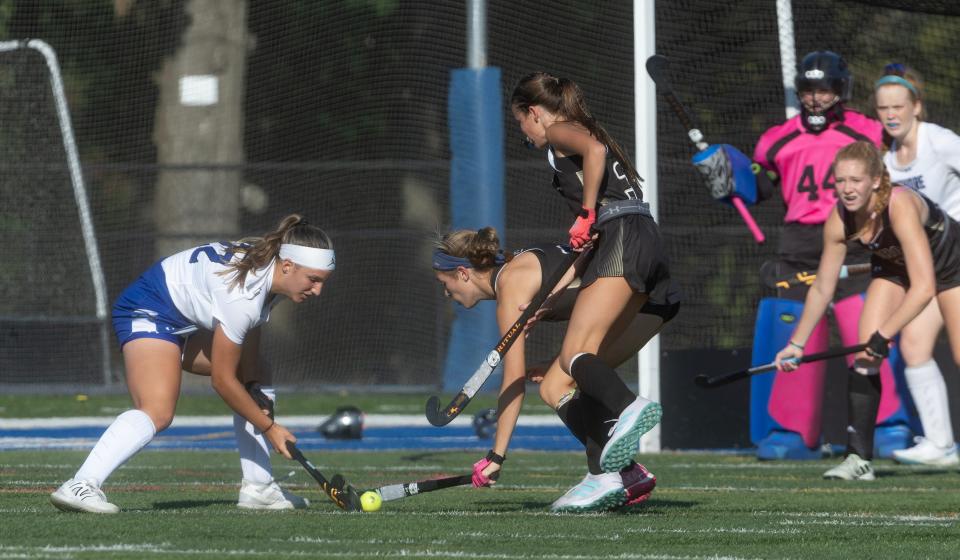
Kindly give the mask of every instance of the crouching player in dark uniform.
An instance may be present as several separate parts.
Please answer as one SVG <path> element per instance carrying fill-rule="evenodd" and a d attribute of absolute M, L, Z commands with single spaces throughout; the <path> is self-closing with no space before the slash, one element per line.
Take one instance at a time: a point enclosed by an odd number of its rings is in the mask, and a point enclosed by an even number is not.
<path fill-rule="evenodd" d="M 658 228 L 643 197 L 640 177 L 622 148 L 592 116 L 578 86 L 574 82 L 539 71 L 521 79 L 511 97 L 511 110 L 530 146 L 545 150 L 554 173 L 553 184 L 570 206 L 576 219 L 569 231 L 569 245 L 577 251 L 593 242 L 593 255 L 586 264 L 560 352 L 559 367 L 576 382 L 579 396 L 560 405 L 557 412 L 568 426 L 575 426 L 609 411 L 616 420 L 601 451 L 599 461 L 602 472 L 614 475 L 632 464 L 641 436 L 660 422 L 661 405 L 635 394 L 598 354 L 606 341 L 615 339 L 636 316 L 647 300 L 669 304 L 675 303 L 666 251 Z M 474 465 L 475 484 L 488 484 L 490 475 L 498 471 L 503 458 L 498 449 Z M 593 493 L 593 487 L 601 483 L 588 476 L 573 493 Z"/>
<path fill-rule="evenodd" d="M 825 472 L 824 478 L 870 481 L 875 478 L 871 463 L 874 444 L 874 421 L 880 404 L 882 379 L 878 372 L 890 348 L 890 339 L 921 313 L 935 295 L 942 311 L 952 348 L 960 344 L 960 225 L 926 197 L 906 187 L 891 184 L 879 150 L 870 142 L 857 142 L 839 150 L 835 162 L 836 185 L 840 202 L 831 212 L 824 229 L 824 247 L 816 279 L 806 297 L 802 316 L 788 343 L 776 356 L 778 367 L 786 373 L 797 368 L 790 359 L 802 356 L 817 325 L 832 300 L 849 241 L 871 251 L 872 275 L 859 324 L 859 342 L 867 343 L 866 351 L 858 353 L 849 378 L 848 401 L 849 420 L 847 456 L 841 464 Z"/>
<path fill-rule="evenodd" d="M 568 247 L 552 244 L 536 246 L 519 251 L 508 262 L 502 257 L 495 229 L 488 227 L 478 231 L 460 230 L 444 236 L 434 254 L 433 269 L 447 296 L 468 309 L 481 300 L 496 300 L 498 322 L 503 333 L 513 325 L 524 307 L 541 289 L 548 290 L 547 280 L 559 267 L 567 265 Z M 589 471 L 583 481 L 553 504 L 552 511 L 595 511 L 636 504 L 647 500 L 657 481 L 643 466 L 632 461 L 620 471 L 604 472 L 600 462 L 601 451 L 608 438 L 609 422 L 618 415 L 588 395 L 577 394 L 575 381 L 564 372 L 556 358 L 542 377 L 540 392 L 542 399 L 555 410 L 585 447 Z M 631 357 L 677 313 L 680 303 L 658 303 L 650 299 L 630 321 L 620 323 L 607 334 L 596 355 L 610 367 L 615 367 Z M 524 338 L 520 336 L 504 358 L 503 378 L 498 401 L 497 425 L 491 454 L 503 462 L 518 418 L 525 392 L 525 379 L 528 369 L 525 361 Z M 561 282 L 561 286 L 542 307 L 537 319 L 543 321 L 568 321 L 580 288 L 577 269 L 582 270 L 592 255 L 585 252 Z M 482 476 L 477 472 L 474 481 L 479 485 L 489 484 L 489 475 Z M 570 414 L 571 403 L 587 413 Z"/>

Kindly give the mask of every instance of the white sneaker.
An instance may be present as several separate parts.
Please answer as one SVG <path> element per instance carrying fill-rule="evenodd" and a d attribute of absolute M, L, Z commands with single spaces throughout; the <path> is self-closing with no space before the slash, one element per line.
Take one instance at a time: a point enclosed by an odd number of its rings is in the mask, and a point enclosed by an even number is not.
<path fill-rule="evenodd" d="M 640 437 L 659 423 L 662 413 L 661 404 L 639 397 L 622 412 L 610 433 L 610 438 L 605 445 L 601 453 L 600 462 L 601 467 L 605 472 L 616 473 L 630 465 L 634 456 L 638 453 Z"/>
<path fill-rule="evenodd" d="M 907 449 L 894 450 L 892 454 L 894 460 L 901 464 L 939 466 L 955 466 L 960 465 L 960 458 L 958 458 L 957 450 L 955 445 L 946 448 L 940 447 L 930 440 L 922 437 L 917 437 L 915 440 L 917 444 Z"/>
<path fill-rule="evenodd" d="M 66 511 L 113 514 L 120 511 L 118 506 L 108 502 L 104 494 L 94 481 L 70 479 L 61 485 L 50 497 L 52 504 L 61 510 Z"/>
<path fill-rule="evenodd" d="M 824 479 L 858 480 L 871 481 L 875 480 L 874 472 L 870 461 L 864 460 L 856 454 L 851 454 L 839 465 L 830 469 L 823 474 Z"/>
<path fill-rule="evenodd" d="M 600 511 L 617 507 L 623 504 L 627 498 L 619 472 L 595 475 L 588 473 L 581 482 L 573 487 L 551 505 L 551 512 L 577 512 Z"/>
<path fill-rule="evenodd" d="M 253 482 L 243 479 L 239 494 L 238 507 L 247 509 L 268 510 L 303 509 L 309 507 L 309 502 L 306 498 L 300 497 L 288 492 L 273 481 L 263 484 Z"/>

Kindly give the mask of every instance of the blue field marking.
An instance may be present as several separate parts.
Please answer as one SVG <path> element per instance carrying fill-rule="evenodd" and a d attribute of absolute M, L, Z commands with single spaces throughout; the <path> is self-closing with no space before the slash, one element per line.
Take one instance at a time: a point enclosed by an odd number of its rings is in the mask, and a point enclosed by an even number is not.
<path fill-rule="evenodd" d="M 327 440 L 315 430 L 315 426 L 288 426 L 298 439 L 298 447 L 305 450 L 355 450 L 359 451 L 410 450 L 487 450 L 492 444 L 492 439 L 479 439 L 470 426 L 448 426 L 442 428 L 406 425 L 365 427 L 361 440 Z M 105 430 L 105 426 L 95 425 L 70 426 L 69 419 L 65 419 L 60 427 L 0 427 L 0 450 L 27 449 L 70 449 L 89 450 Z M 198 426 L 176 424 L 157 435 L 149 445 L 149 449 L 236 449 L 232 424 L 224 423 Z M 561 425 L 520 425 L 515 429 L 510 449 L 550 451 L 571 451 L 582 450 L 582 445 Z"/>

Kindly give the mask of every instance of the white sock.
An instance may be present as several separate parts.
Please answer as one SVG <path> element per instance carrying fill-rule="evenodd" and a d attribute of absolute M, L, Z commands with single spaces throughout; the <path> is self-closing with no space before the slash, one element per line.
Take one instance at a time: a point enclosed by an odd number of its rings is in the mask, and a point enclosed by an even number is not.
<path fill-rule="evenodd" d="M 931 360 L 923 364 L 905 369 L 905 377 L 920 418 L 926 438 L 939 447 L 945 448 L 955 445 L 951 421 L 947 389 L 943 376 L 935 360 Z"/>
<path fill-rule="evenodd" d="M 243 479 L 260 484 L 266 484 L 273 480 L 270 456 L 270 449 L 266 440 L 262 433 L 243 417 L 234 413 L 234 426 L 239 453 Z M 276 402 L 275 388 L 271 387 L 261 386 L 261 390 L 271 401 Z"/>
<path fill-rule="evenodd" d="M 150 417 L 142 411 L 134 409 L 120 414 L 102 435 L 76 474 L 74 478 L 81 480 L 92 480 L 99 486 L 118 468 L 131 457 L 151 441 L 155 434 L 155 426 Z"/>

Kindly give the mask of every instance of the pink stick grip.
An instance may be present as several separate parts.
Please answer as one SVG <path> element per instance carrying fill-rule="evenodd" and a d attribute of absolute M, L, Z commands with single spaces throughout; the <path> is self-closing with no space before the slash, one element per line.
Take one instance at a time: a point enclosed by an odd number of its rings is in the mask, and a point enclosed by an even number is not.
<path fill-rule="evenodd" d="M 743 201 L 738 196 L 732 196 L 731 201 L 740 214 L 742 218 L 758 244 L 764 243 L 765 237 L 763 233 L 746 207 Z"/>

